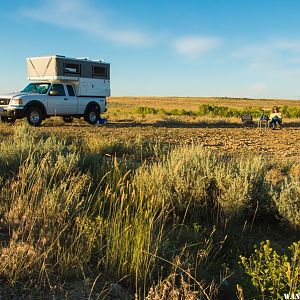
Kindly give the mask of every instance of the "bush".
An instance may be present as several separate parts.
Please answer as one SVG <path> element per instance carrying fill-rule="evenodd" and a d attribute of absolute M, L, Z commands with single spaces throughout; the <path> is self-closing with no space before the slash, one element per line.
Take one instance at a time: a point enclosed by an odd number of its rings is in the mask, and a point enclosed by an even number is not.
<path fill-rule="evenodd" d="M 244 268 L 246 273 L 251 277 L 251 281 L 254 287 L 258 289 L 261 295 L 262 299 L 282 299 L 284 294 L 288 294 L 290 295 L 298 292 L 300 287 L 300 242 L 293 243 L 289 248 L 291 253 L 290 256 L 283 255 L 279 255 L 275 250 L 271 248 L 270 241 L 268 240 L 261 243 L 259 248 L 256 248 L 253 254 L 249 258 L 242 256 L 240 258 L 240 263 Z"/>
<path fill-rule="evenodd" d="M 144 166 L 139 169 L 136 174 L 135 179 L 139 188 L 143 190 L 146 195 L 150 196 L 154 195 L 155 202 L 171 206 L 177 213 L 190 212 L 197 212 L 203 215 L 211 215 L 214 209 L 220 209 L 221 214 L 227 217 L 233 217 L 241 218 L 247 215 L 252 215 L 256 209 L 258 213 L 264 212 L 269 205 L 268 189 L 264 180 L 266 165 L 260 157 L 249 158 L 231 159 L 223 158 L 200 146 L 183 146 L 170 152 L 163 161 L 149 166 Z"/>
<path fill-rule="evenodd" d="M 225 216 L 242 218 L 241 217 L 254 215 L 256 209 L 258 214 L 266 212 L 269 205 L 269 198 L 267 194 L 267 188 L 264 181 L 265 172 L 266 168 L 266 164 L 261 157 L 255 157 L 253 158 L 244 158 L 240 160 L 227 162 L 218 166 L 215 171 L 216 184 L 218 189 L 217 202 L 220 206 L 222 211 Z"/>
<path fill-rule="evenodd" d="M 218 159 L 213 153 L 198 146 L 187 146 L 173 150 L 163 161 L 149 166 L 143 166 L 136 172 L 135 180 L 139 189 L 143 190 L 145 194 L 149 197 L 155 196 L 153 200 L 161 205 L 169 205 L 178 212 L 182 213 L 186 211 L 190 205 L 194 208 L 200 210 L 205 207 L 205 202 L 209 200 L 211 183 L 213 179 L 213 171 Z"/>
<path fill-rule="evenodd" d="M 289 118 L 300 118 L 300 108 L 298 107 L 293 107 L 283 106 L 281 109 L 282 114 L 283 112 L 284 117 Z"/>
<path fill-rule="evenodd" d="M 229 118 L 233 117 L 240 118 L 244 114 L 250 114 L 254 117 L 259 117 L 263 112 L 266 116 L 270 114 L 270 111 L 265 111 L 262 109 L 257 107 L 253 107 L 239 108 L 220 106 L 208 104 L 204 104 L 199 106 L 198 110 L 194 111 L 188 111 L 184 109 L 173 109 L 169 110 L 161 109 L 157 109 L 149 107 L 138 107 L 136 111 L 139 114 L 145 115 L 150 114 L 158 115 L 177 116 L 200 116 L 221 117 L 225 117 Z M 284 117 L 291 118 L 300 118 L 300 108 L 296 107 L 289 107 L 285 106 L 281 109 L 284 114 Z"/>
<path fill-rule="evenodd" d="M 299 179 L 289 179 L 291 180 L 286 179 L 281 188 L 281 192 L 273 192 L 273 199 L 280 215 L 284 221 L 286 221 L 292 228 L 296 229 L 300 229 L 300 183 Z"/>

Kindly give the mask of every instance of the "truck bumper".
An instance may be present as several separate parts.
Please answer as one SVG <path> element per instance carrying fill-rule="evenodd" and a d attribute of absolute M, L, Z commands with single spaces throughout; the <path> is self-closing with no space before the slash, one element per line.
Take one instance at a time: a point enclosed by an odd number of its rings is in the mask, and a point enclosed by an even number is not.
<path fill-rule="evenodd" d="M 0 117 L 5 117 L 17 119 L 21 119 L 21 118 L 25 117 L 25 112 L 23 108 L 20 109 L 14 108 L 13 109 L 3 108 L 0 107 Z"/>

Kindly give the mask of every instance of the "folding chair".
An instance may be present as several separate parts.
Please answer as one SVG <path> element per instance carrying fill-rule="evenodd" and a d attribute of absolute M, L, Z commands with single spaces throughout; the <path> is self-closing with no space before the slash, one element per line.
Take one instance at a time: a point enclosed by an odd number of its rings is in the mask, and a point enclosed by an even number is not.
<path fill-rule="evenodd" d="M 245 127 L 250 127 L 248 126 L 253 127 L 255 125 L 255 121 L 254 123 L 252 115 L 248 114 L 245 114 L 241 116 L 241 119 L 243 123 L 242 126 Z"/>

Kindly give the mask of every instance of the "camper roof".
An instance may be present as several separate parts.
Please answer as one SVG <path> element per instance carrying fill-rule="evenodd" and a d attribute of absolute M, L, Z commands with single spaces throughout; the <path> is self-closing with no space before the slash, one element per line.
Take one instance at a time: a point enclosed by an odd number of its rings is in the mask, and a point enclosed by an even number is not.
<path fill-rule="evenodd" d="M 98 62 L 100 62 L 104 64 L 110 64 L 102 60 L 92 60 L 86 57 L 84 58 L 76 58 L 68 57 L 61 55 L 47 55 L 45 56 L 34 57 L 26 58 L 27 60 L 36 59 L 54 58 L 59 58 L 71 60 L 80 61 Z"/>

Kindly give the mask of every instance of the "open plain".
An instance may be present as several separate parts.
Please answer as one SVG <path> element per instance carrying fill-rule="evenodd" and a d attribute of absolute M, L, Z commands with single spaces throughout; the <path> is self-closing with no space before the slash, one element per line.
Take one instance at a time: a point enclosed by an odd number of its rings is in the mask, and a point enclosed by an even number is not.
<path fill-rule="evenodd" d="M 279 159 L 298 159 L 300 154 L 300 118 L 284 118 L 283 129 L 273 131 L 266 127 L 258 128 L 257 125 L 243 127 L 241 119 L 236 117 L 232 118 L 208 115 L 191 117 L 191 116 L 152 114 L 143 115 L 137 111 L 139 107 L 148 107 L 167 110 L 182 109 L 189 111 L 196 111 L 200 105 L 206 104 L 241 109 L 249 107 L 253 107 L 268 111 L 275 105 L 280 107 L 285 106 L 294 107 L 300 109 L 300 101 L 263 99 L 206 98 L 180 97 L 113 97 L 108 100 L 108 112 L 103 116 L 108 119 L 108 125 L 90 126 L 81 120 L 76 120 L 71 124 L 65 124 L 61 118 L 52 118 L 45 121 L 37 131 L 43 133 L 56 133 L 66 137 L 78 137 L 86 139 L 92 138 L 109 143 L 131 143 L 138 139 L 154 143 L 166 143 L 174 145 L 199 144 L 207 148 L 231 154 L 236 153 L 248 155 L 262 155 L 266 157 L 275 157 Z M 9 133 L 12 127 L 1 127 L 2 134 Z M 256 122 L 257 117 L 252 118 Z M 23 122 L 18 120 L 17 124 Z"/>

